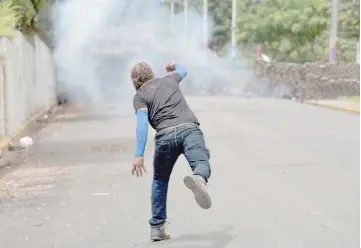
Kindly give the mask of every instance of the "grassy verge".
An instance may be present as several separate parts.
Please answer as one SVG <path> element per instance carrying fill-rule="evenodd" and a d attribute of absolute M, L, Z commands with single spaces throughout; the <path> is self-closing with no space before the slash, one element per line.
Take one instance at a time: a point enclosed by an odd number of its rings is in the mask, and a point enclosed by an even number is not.
<path fill-rule="evenodd" d="M 357 97 L 350 97 L 340 98 L 340 100 L 347 101 L 347 102 L 351 102 L 360 103 L 360 97 L 359 96 Z"/>

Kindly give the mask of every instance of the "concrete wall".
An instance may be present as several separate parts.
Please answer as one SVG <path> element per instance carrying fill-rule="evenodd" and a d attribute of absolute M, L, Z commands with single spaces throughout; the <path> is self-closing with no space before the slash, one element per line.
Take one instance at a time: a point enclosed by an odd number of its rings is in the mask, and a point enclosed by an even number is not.
<path fill-rule="evenodd" d="M 293 63 L 274 62 L 270 63 L 260 62 L 255 69 L 255 74 L 256 80 L 248 86 L 248 90 L 255 92 L 262 95 L 266 95 L 276 97 L 294 97 L 300 99 L 330 99 L 345 96 L 358 96 L 360 93 L 360 82 L 359 75 L 360 71 L 359 64 L 355 63 L 338 63 L 334 64 L 314 63 L 299 64 Z"/>
<path fill-rule="evenodd" d="M 15 135 L 21 129 L 33 118 L 40 113 L 49 109 L 55 102 L 55 75 L 54 66 L 51 53 L 47 46 L 37 36 L 28 38 L 19 33 L 10 40 L 5 38 L 0 38 L 0 141 Z"/>

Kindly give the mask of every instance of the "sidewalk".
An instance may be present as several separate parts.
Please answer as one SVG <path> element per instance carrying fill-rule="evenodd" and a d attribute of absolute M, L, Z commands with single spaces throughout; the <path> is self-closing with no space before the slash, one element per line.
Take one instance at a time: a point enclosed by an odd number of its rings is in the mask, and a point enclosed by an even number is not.
<path fill-rule="evenodd" d="M 359 114 L 360 112 L 360 104 L 359 102 L 343 100 L 344 99 L 338 99 L 340 100 L 334 99 L 336 100 L 309 100 L 305 102 L 312 105 L 313 105 L 330 109 L 337 110 L 341 111 L 355 114 Z"/>

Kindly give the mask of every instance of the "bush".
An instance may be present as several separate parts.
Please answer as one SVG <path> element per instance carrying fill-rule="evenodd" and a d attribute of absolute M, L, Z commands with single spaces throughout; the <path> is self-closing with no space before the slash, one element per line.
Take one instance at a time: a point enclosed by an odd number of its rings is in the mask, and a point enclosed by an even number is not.
<path fill-rule="evenodd" d="M 53 0 L 0 0 L 0 36 L 11 36 L 14 30 L 16 29 L 26 34 L 31 34 L 35 32 L 39 32 L 39 25 L 41 20 L 35 20 L 40 18 L 40 11 L 42 14 L 46 13 L 49 7 L 53 2 Z"/>
<path fill-rule="evenodd" d="M 1 15 L 0 22 L 0 36 L 12 36 L 14 33 L 21 20 L 21 15 L 19 12 L 19 6 L 15 5 L 12 0 L 5 0 L 0 3 L 0 17 Z"/>

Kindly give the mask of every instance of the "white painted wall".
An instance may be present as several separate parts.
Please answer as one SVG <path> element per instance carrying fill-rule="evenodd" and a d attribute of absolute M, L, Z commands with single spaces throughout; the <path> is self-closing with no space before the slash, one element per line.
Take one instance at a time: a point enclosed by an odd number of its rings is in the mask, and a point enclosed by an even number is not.
<path fill-rule="evenodd" d="M 42 111 L 49 109 L 56 102 L 55 91 L 55 69 L 51 52 L 38 36 L 26 38 L 20 33 L 17 33 L 11 40 L 4 38 L 0 38 L 0 140 L 6 137 L 11 136 L 18 130 L 21 125 L 25 123 L 35 115 Z"/>

